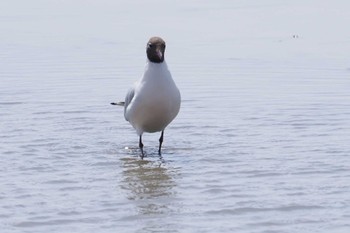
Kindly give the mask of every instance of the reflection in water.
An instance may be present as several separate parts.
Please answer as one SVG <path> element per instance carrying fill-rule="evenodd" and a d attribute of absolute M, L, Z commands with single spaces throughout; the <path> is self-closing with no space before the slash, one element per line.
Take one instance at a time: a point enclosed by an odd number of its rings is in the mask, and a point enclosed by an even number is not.
<path fill-rule="evenodd" d="M 138 158 L 122 158 L 123 168 L 123 180 L 121 184 L 121 188 L 127 191 L 129 200 L 133 200 L 136 204 L 139 212 L 145 215 L 160 214 L 169 213 L 172 200 L 175 194 L 173 190 L 175 184 L 173 177 L 176 173 L 167 169 L 165 163 L 161 160 L 154 161 L 142 160 Z"/>

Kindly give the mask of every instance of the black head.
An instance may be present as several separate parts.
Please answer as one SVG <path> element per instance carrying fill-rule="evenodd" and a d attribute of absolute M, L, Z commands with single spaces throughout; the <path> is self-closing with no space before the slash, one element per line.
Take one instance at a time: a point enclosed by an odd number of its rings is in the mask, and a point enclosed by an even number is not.
<path fill-rule="evenodd" d="M 147 56 L 149 60 L 150 61 L 154 63 L 162 63 L 164 60 L 165 46 L 166 48 L 165 41 L 159 37 L 151 37 L 147 44 L 147 51 L 146 49 Z"/>

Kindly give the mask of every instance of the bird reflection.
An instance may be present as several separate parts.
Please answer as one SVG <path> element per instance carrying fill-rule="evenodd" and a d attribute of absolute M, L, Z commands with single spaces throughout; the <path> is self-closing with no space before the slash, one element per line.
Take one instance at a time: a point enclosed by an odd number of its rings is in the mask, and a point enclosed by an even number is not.
<path fill-rule="evenodd" d="M 136 203 L 139 213 L 147 215 L 168 213 L 170 210 L 170 205 L 175 194 L 173 188 L 175 187 L 175 183 L 173 177 L 176 173 L 168 170 L 165 163 L 160 159 L 155 161 L 141 160 L 138 158 L 122 158 L 123 168 L 123 179 L 121 184 L 121 188 L 127 191 L 127 198 L 134 201 Z"/>

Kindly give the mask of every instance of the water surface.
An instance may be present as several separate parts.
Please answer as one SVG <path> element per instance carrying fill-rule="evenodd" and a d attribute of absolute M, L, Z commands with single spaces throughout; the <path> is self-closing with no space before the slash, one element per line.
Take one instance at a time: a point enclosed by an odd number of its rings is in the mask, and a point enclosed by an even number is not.
<path fill-rule="evenodd" d="M 3 232 L 298 232 L 348 232 L 350 212 L 350 156 L 350 96 L 349 33 L 341 25 L 350 20 L 347 11 L 348 3 L 339 1 L 331 5 L 298 1 L 281 3 L 271 0 L 259 4 L 245 1 L 198 2 L 194 1 L 179 2 L 173 5 L 152 1 L 146 3 L 104 0 L 99 2 L 87 1 L 18 1 L 1 3 L 0 26 L 2 33 L 0 40 L 0 220 Z M 146 157 L 143 161 L 139 158 L 138 139 L 133 129 L 123 118 L 123 109 L 108 105 L 112 101 L 122 100 L 127 90 L 142 74 L 145 61 L 145 45 L 149 37 L 160 34 L 167 42 L 166 59 L 176 82 L 181 90 L 183 99 L 180 114 L 165 132 L 163 156 L 159 158 L 157 151 L 159 134 L 144 134 Z"/>

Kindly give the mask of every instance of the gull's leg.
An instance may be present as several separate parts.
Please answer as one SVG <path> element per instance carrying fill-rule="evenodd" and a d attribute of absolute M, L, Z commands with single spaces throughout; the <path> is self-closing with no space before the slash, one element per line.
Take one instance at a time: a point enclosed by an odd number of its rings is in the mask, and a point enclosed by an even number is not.
<path fill-rule="evenodd" d="M 143 149 L 142 136 L 143 135 L 140 135 L 139 140 L 139 147 L 141 151 L 141 159 L 143 159 L 144 155 Z"/>
<path fill-rule="evenodd" d="M 159 139 L 159 147 L 158 154 L 161 155 L 161 149 L 163 141 L 164 131 L 164 129 L 161 133 L 161 135 Z"/>

